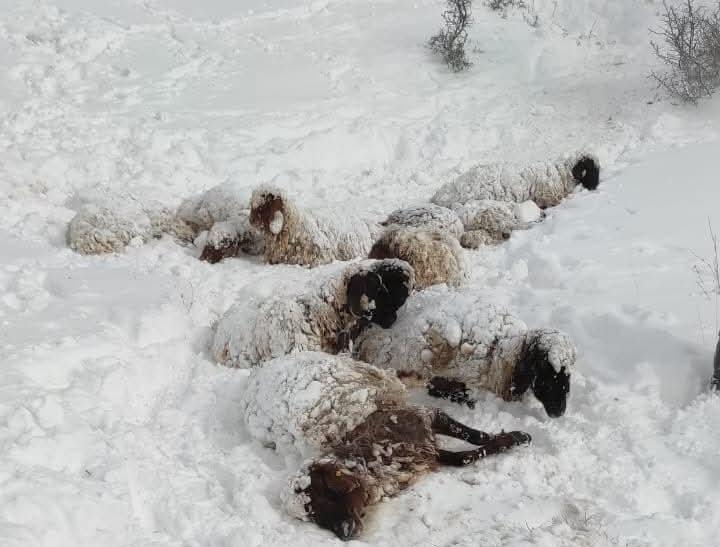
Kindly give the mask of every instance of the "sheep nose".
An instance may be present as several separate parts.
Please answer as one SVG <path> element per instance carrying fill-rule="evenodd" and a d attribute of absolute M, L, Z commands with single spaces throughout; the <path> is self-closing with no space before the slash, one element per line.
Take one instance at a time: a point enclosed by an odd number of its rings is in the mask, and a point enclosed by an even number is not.
<path fill-rule="evenodd" d="M 563 416 L 566 410 L 566 403 L 567 402 L 563 401 L 555 405 L 545 405 L 545 409 L 548 415 L 553 418 L 557 418 Z"/>

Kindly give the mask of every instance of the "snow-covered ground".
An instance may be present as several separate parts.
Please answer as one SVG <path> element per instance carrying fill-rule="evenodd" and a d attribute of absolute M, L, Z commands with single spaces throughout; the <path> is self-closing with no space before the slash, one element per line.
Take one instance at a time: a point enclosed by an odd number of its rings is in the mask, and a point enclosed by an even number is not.
<path fill-rule="evenodd" d="M 657 95 L 646 75 L 653 64 L 646 29 L 655 24 L 658 0 L 533 0 L 540 25 L 532 29 L 518 13 L 504 19 L 476 5 L 471 72 L 451 75 L 422 45 L 438 29 L 443 2 L 432 0 L 103 0 L 0 0 L 0 544 L 4 546 L 292 545 L 313 546 L 339 543 L 331 534 L 286 517 L 276 495 L 294 464 L 248 440 L 237 409 L 246 373 L 214 365 L 207 349 L 210 327 L 244 286 L 265 294 L 308 279 L 312 271 L 236 258 L 214 266 L 196 260 L 197 252 L 165 239 L 113 256 L 83 257 L 66 249 L 65 230 L 80 202 L 109 188 L 175 206 L 182 198 L 231 178 L 249 187 L 275 179 L 304 202 L 379 213 L 427 199 L 441 184 L 475 162 L 503 158 L 547 158 L 583 146 L 598 152 L 606 167 L 600 191 L 572 196 L 535 229 L 517 233 L 503 246 L 468 253 L 475 282 L 533 326 L 552 325 L 568 330 L 578 345 L 580 360 L 566 417 L 550 420 L 536 401 L 512 405 L 487 395 L 474 411 L 445 404 L 452 415 L 484 430 L 523 429 L 533 434 L 533 445 L 462 470 L 442 470 L 377 508 L 361 541 L 373 545 L 711 546 L 720 542 L 720 398 L 706 393 L 719 319 L 717 303 L 702 294 L 693 267 L 712 254 L 707 221 L 720 230 L 719 190 L 714 160 L 720 149 L 720 100 L 707 101 L 697 108 L 680 107 Z"/>

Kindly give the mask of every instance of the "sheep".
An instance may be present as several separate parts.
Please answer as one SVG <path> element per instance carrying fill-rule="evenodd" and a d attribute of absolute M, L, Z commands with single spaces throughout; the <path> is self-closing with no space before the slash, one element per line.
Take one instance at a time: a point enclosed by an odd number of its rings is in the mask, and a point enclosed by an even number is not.
<path fill-rule="evenodd" d="M 473 200 L 466 203 L 453 205 L 453 209 L 461 220 L 465 230 L 460 239 L 462 246 L 466 248 L 477 248 L 483 245 L 492 245 L 508 239 L 513 230 L 528 229 L 533 223 L 542 219 L 546 215 L 534 202 L 528 201 L 521 203 L 511 203 L 494 200 Z"/>
<path fill-rule="evenodd" d="M 95 254 L 121 252 L 127 245 L 144 243 L 151 239 L 160 237 L 164 234 L 170 234 L 183 241 L 191 241 L 193 236 L 192 229 L 169 210 L 154 202 L 148 203 L 142 206 L 130 196 L 109 194 L 82 205 L 69 223 L 67 234 L 67 241 L 71 249 L 82 254 Z"/>
<path fill-rule="evenodd" d="M 261 255 L 264 251 L 264 236 L 250 224 L 250 191 L 227 181 L 200 194 L 187 199 L 178 208 L 177 217 L 192 227 L 197 235 L 207 232 L 204 238 L 197 238 L 196 243 L 201 249 L 200 260 L 215 263 L 229 257 L 239 256 L 240 252 L 251 255 Z"/>
<path fill-rule="evenodd" d="M 487 199 L 519 203 L 532 200 L 542 209 L 557 205 L 580 184 L 588 190 L 595 190 L 599 184 L 600 163 L 595 156 L 585 153 L 576 153 L 561 158 L 554 162 L 536 162 L 526 165 L 504 162 L 477 165 L 456 179 L 443 185 L 434 195 L 431 200 L 435 204 L 447 207 L 473 200 L 483 200 Z"/>
<path fill-rule="evenodd" d="M 348 264 L 334 264 L 321 269 L 308 287 L 290 294 L 278 294 L 266 299 L 243 298 L 228 310 L 215 326 L 211 352 L 219 362 L 229 366 L 246 368 L 260 363 L 271 358 L 303 350 L 319 350 L 335 353 L 348 347 L 361 330 L 371 323 L 386 329 L 395 321 L 397 310 L 403 305 L 414 283 L 414 272 L 408 264 L 398 260 L 365 260 Z"/>
<path fill-rule="evenodd" d="M 249 220 L 249 210 L 239 212 L 232 220 L 215 222 L 209 230 L 203 241 L 198 238 L 195 243 L 203 248 L 198 259 L 214 264 L 226 258 L 235 257 L 244 254 L 256 256 L 263 253 L 265 242 L 263 235 L 251 226 Z"/>
<path fill-rule="evenodd" d="M 415 280 L 416 288 L 420 289 L 442 283 L 457 286 L 466 280 L 466 265 L 460 244 L 456 238 L 441 231 L 426 231 L 421 229 L 398 227 L 393 227 L 386 230 L 373 245 L 369 253 L 369 258 L 376 259 L 396 258 L 408 262 L 415 272 Z"/>
<path fill-rule="evenodd" d="M 280 452 L 290 451 L 310 458 L 292 478 L 281 494 L 282 505 L 290 515 L 313 522 L 346 540 L 356 537 L 362 529 L 364 515 L 368 507 L 408 487 L 422 475 L 441 465 L 462 466 L 531 441 L 530 435 L 517 431 L 490 435 L 458 423 L 440 410 L 409 406 L 404 386 L 393 374 L 343 355 L 334 356 L 317 352 L 304 352 L 275 359 L 252 371 L 242 396 L 240 406 L 248 431 L 256 440 Z M 436 435 L 450 436 L 477 445 L 476 449 L 453 452 L 439 448 Z"/>
<path fill-rule="evenodd" d="M 131 243 L 142 244 L 153 238 L 168 234 L 183 243 L 199 242 L 203 249 L 199 259 L 213 263 L 241 252 L 253 255 L 262 254 L 264 247 L 264 237 L 249 224 L 249 192 L 230 183 L 223 183 L 205 192 L 187 199 L 175 211 L 154 202 L 142 204 L 131 196 L 115 194 L 96 196 L 80 208 L 68 226 L 68 243 L 71 248 L 83 254 L 96 254 L 121 251 Z"/>
<path fill-rule="evenodd" d="M 564 414 L 570 387 L 570 379 L 576 358 L 575 348 L 567 335 L 553 329 L 531 329 L 505 309 L 486 302 L 484 293 L 470 288 L 450 289 L 445 286 L 437 286 L 417 293 L 408 298 L 396 322 L 387 331 L 370 327 L 356 338 L 353 349 L 357 358 L 385 369 L 393 369 L 408 382 L 419 380 L 426 382 L 431 395 L 446 397 L 468 402 L 467 388 L 487 389 L 508 401 L 519 400 L 529 389 L 543 405 L 549 417 L 558 417 Z"/>
<path fill-rule="evenodd" d="M 313 267 L 339 260 L 344 261 L 366 256 L 381 228 L 377 223 L 340 211 L 336 212 L 327 210 L 307 211 L 301 209 L 278 187 L 263 185 L 253 191 L 251 199 L 250 224 L 265 235 L 264 260 L 271 264 L 285 263 Z"/>

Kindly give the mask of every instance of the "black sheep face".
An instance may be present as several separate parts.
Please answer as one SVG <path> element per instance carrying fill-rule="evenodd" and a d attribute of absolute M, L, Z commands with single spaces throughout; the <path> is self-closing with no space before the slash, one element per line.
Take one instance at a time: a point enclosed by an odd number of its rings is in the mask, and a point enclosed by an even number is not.
<path fill-rule="evenodd" d="M 349 540 L 357 536 L 362 529 L 362 520 L 367 502 L 366 488 L 358 479 L 347 470 L 334 463 L 327 462 L 315 464 L 310 468 L 310 484 L 303 492 L 309 501 L 305 507 L 310 519 L 321 527 L 333 531 L 341 540 Z"/>
<path fill-rule="evenodd" d="M 560 345 L 572 356 L 570 360 L 574 363 L 574 349 L 567 336 L 558 332 L 550 331 L 536 334 L 525 347 L 515 368 L 512 379 L 512 386 L 513 394 L 518 397 L 522 395 L 530 389 L 538 400 L 542 403 L 549 417 L 560 417 L 565 413 L 570 389 L 571 371 L 565 366 L 556 367 L 551 361 L 550 353 Z"/>
<path fill-rule="evenodd" d="M 409 295 L 410 273 L 397 264 L 381 262 L 370 271 L 359 272 L 349 279 L 347 289 L 347 305 L 350 312 L 357 317 L 362 317 L 384 328 L 390 328 L 397 318 L 397 311 L 405 302 Z"/>
<path fill-rule="evenodd" d="M 574 179 L 585 188 L 589 190 L 595 190 L 599 184 L 600 169 L 596 161 L 592 158 L 586 156 L 579 160 L 572 169 L 572 174 Z"/>
<path fill-rule="evenodd" d="M 570 374 L 566 373 L 564 366 L 558 372 L 550 363 L 544 362 L 540 366 L 532 386 L 532 391 L 537 398 L 543 405 L 547 413 L 551 417 L 560 417 L 565 413 L 566 409 L 567 399 L 570 389 Z"/>

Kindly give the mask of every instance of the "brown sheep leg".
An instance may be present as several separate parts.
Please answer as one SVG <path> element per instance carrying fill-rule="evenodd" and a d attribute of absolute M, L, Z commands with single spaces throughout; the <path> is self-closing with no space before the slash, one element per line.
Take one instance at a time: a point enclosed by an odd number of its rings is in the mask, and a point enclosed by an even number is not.
<path fill-rule="evenodd" d="M 504 432 L 491 437 L 488 443 L 477 449 L 457 452 L 444 450 L 438 450 L 438 463 L 450 466 L 465 466 L 475 462 L 488 456 L 494 455 L 508 450 L 516 446 L 529 443 L 532 437 L 527 433 L 516 431 L 511 432 Z"/>

